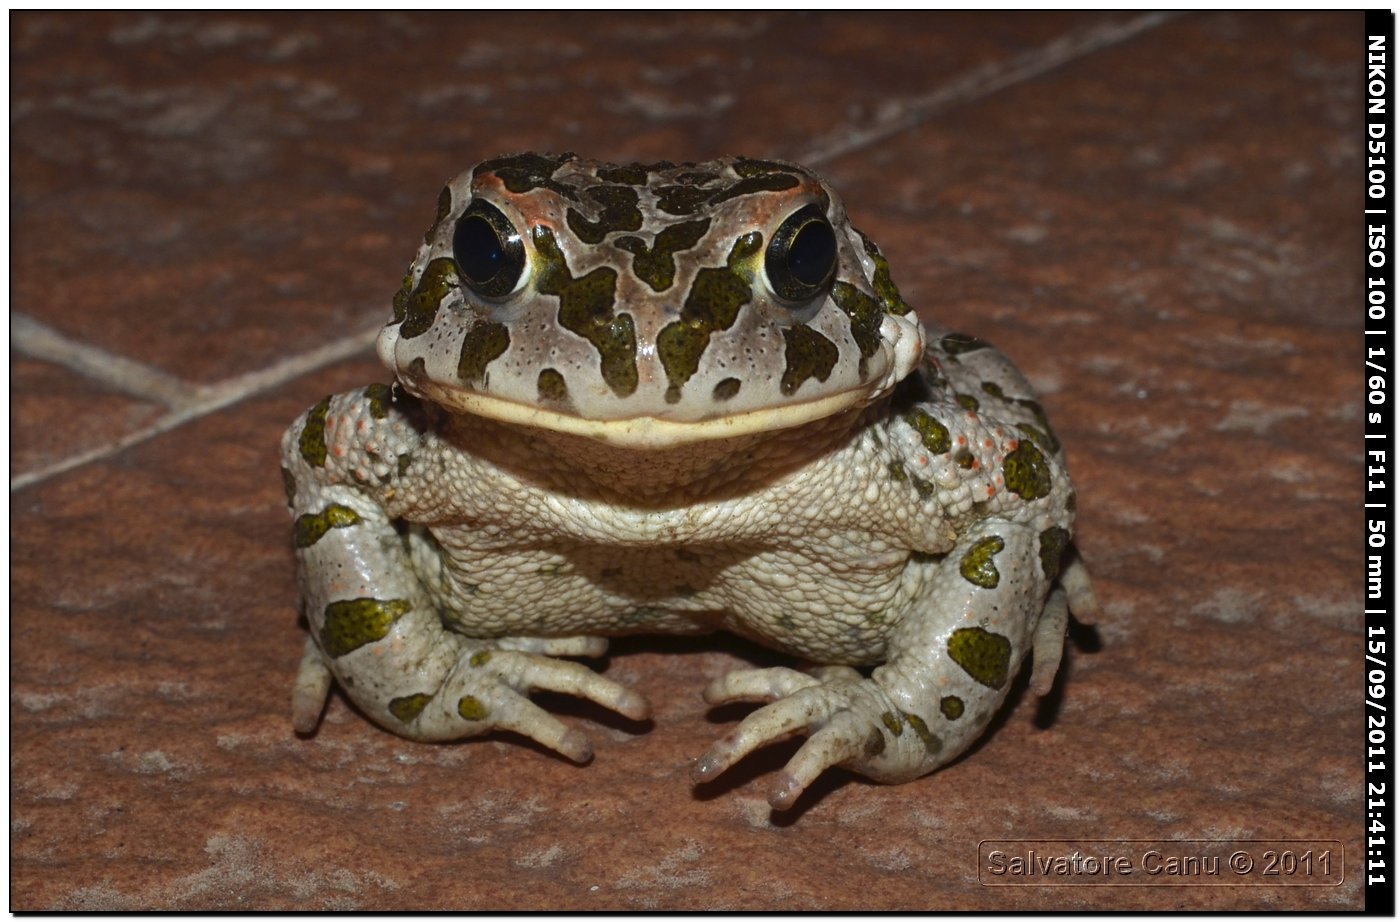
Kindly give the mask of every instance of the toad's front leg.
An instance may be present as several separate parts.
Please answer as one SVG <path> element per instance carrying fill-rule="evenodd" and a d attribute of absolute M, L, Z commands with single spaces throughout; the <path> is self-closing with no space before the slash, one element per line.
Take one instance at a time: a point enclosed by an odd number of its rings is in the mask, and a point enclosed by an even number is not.
<path fill-rule="evenodd" d="M 450 740 L 502 729 L 520 733 L 579 762 L 592 756 L 588 740 L 528 700 L 531 690 L 545 690 L 580 696 L 635 719 L 644 719 L 649 709 L 641 696 L 577 664 L 552 657 L 601 654 L 607 645 L 600 637 L 475 639 L 447 629 L 416 568 L 441 552 L 394 527 L 382 498 L 393 493 L 397 459 L 421 448 L 411 419 L 384 404 L 385 395 L 371 391 L 362 394 L 344 394 L 321 404 L 289 430 L 283 444 L 283 463 L 294 520 L 294 538 L 304 609 L 311 631 L 293 691 L 293 718 L 296 729 L 307 733 L 318 724 L 332 675 L 355 704 L 380 725 L 403 736 L 423 740 Z M 469 612 L 454 612 L 454 623 L 470 622 Z"/>
<path fill-rule="evenodd" d="M 786 765 L 769 797 L 774 808 L 786 810 L 824 769 L 839 765 L 881 782 L 898 783 L 915 779 L 951 761 L 975 741 L 994 717 L 1027 651 L 1035 650 L 1034 688 L 1039 694 L 1048 691 L 1061 656 L 1067 609 L 1065 589 L 1054 587 L 1068 533 L 1062 528 L 1035 529 L 1009 522 L 985 521 L 964 535 L 952 552 L 936 562 L 910 562 L 919 568 L 921 607 L 900 626 L 891 641 L 889 660 L 866 679 L 849 667 L 826 667 L 809 674 L 785 668 L 735 671 L 714 681 L 704 695 L 713 704 L 735 701 L 772 701 L 746 718 L 736 729 L 714 744 L 692 769 L 696 782 L 714 778 L 759 746 L 804 732 L 810 737 Z M 1074 588 L 1076 609 L 1088 614 L 1093 605 L 1092 593 L 1077 561 L 1063 581 Z"/>

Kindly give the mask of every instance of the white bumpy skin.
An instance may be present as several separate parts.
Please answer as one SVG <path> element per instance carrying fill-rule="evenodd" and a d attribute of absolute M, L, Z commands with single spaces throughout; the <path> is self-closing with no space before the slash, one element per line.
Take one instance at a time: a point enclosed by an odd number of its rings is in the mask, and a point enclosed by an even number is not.
<path fill-rule="evenodd" d="M 899 295 L 878 248 L 850 225 L 838 196 L 809 171 L 791 164 L 732 157 L 700 164 L 608 164 L 564 156 L 521 154 L 484 162 L 449 184 L 378 342 L 396 381 L 325 398 L 288 429 L 281 451 L 309 639 L 294 689 L 294 727 L 308 733 L 318 724 L 332 678 L 375 723 L 414 740 L 450 740 L 505 728 L 583 762 L 592 755 L 588 742 L 528 699 L 539 688 L 581 696 L 636 720 L 649 713 L 642 697 L 569 658 L 602 655 L 609 634 L 735 631 L 815 666 L 735 671 L 710 684 L 705 700 L 764 702 L 694 764 L 696 780 L 712 779 L 756 747 L 799 733 L 809 737 L 778 778 L 770 802 L 784 809 L 826 768 L 838 765 L 883 782 L 910 781 L 964 752 L 992 720 L 1028 652 L 1034 655 L 1033 690 L 1047 692 L 1060 661 L 1069 608 L 1087 621 L 1096 611 L 1089 579 L 1070 547 L 1075 498 L 1056 438 L 1025 380 L 1001 354 L 974 337 L 924 328 Z"/>

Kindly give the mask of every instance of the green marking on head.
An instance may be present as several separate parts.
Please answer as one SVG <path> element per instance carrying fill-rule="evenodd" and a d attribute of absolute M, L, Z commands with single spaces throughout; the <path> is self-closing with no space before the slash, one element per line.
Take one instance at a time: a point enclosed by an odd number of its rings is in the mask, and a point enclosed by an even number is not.
<path fill-rule="evenodd" d="M 634 255 L 633 273 L 657 293 L 666 290 L 674 283 L 676 267 L 674 254 L 692 248 L 701 240 L 710 227 L 711 220 L 705 219 L 669 225 L 656 234 L 652 246 L 648 247 L 642 238 L 634 236 L 620 237 L 614 241 L 614 246 Z"/>
<path fill-rule="evenodd" d="M 879 333 L 883 315 L 880 304 L 873 298 L 847 282 L 837 280 L 832 287 L 831 294 L 838 307 L 847 315 L 850 321 L 850 329 L 861 355 L 858 372 L 862 380 L 866 376 L 868 359 L 878 351 L 881 342 Z"/>
<path fill-rule="evenodd" d="M 972 452 L 966 448 L 961 448 L 954 454 L 953 459 L 961 469 L 969 470 L 975 466 L 976 459 Z"/>
<path fill-rule="evenodd" d="M 863 233 L 857 230 L 867 254 L 876 267 L 871 280 L 872 286 L 886 313 L 897 315 L 907 315 L 911 310 L 910 306 L 904 301 L 892 279 L 889 264 L 876 245 Z"/>
<path fill-rule="evenodd" d="M 291 505 L 294 500 L 297 487 L 294 475 L 289 469 L 284 466 L 281 468 L 282 480 L 288 504 Z"/>
<path fill-rule="evenodd" d="M 785 368 L 780 383 L 780 389 L 783 395 L 792 396 L 809 377 L 823 382 L 827 380 L 839 356 L 838 348 L 822 334 L 803 324 L 782 329 L 785 345 Z"/>
<path fill-rule="evenodd" d="M 1061 558 L 1071 539 L 1070 532 L 1065 528 L 1058 526 L 1053 526 L 1041 532 L 1039 536 L 1039 553 L 1042 571 L 1048 580 L 1053 581 L 1058 577 L 1060 572 Z"/>
<path fill-rule="evenodd" d="M 959 571 L 964 578 L 975 585 L 987 589 L 994 589 L 999 583 L 999 573 L 992 558 L 1005 548 L 1005 541 L 997 536 L 988 536 L 974 543 L 960 560 Z"/>
<path fill-rule="evenodd" d="M 1072 490 L 1067 494 L 1064 506 L 1065 510 L 1071 513 L 1077 512 L 1077 494 Z"/>
<path fill-rule="evenodd" d="M 535 246 L 542 260 L 537 282 L 538 292 L 559 297 L 558 319 L 561 325 L 589 341 L 599 353 L 602 378 L 616 394 L 622 398 L 635 392 L 638 384 L 635 329 L 631 314 L 614 314 L 617 273 L 613 268 L 599 267 L 579 278 L 573 278 L 551 230 L 541 226 L 534 229 Z"/>
<path fill-rule="evenodd" d="M 703 205 L 713 205 L 744 195 L 789 189 L 800 185 L 800 180 L 792 174 L 774 172 L 745 177 L 728 185 L 717 188 L 706 188 L 692 184 L 680 184 L 661 187 L 656 190 L 658 210 L 674 215 L 691 215 Z M 709 179 L 707 175 L 696 179 Z"/>
<path fill-rule="evenodd" d="M 537 380 L 537 392 L 540 399 L 545 402 L 562 403 L 568 400 L 567 384 L 562 374 L 554 368 L 546 368 L 541 371 Z"/>
<path fill-rule="evenodd" d="M 980 402 L 972 395 L 960 393 L 956 393 L 953 395 L 956 403 L 966 411 L 975 413 L 980 409 Z"/>
<path fill-rule="evenodd" d="M 368 402 L 368 408 L 372 417 L 377 420 L 387 417 L 392 400 L 392 389 L 388 384 L 376 383 L 365 387 L 364 396 Z"/>
<path fill-rule="evenodd" d="M 894 460 L 889 462 L 887 467 L 889 472 L 890 479 L 896 482 L 907 482 L 907 473 L 901 460 Z"/>
<path fill-rule="evenodd" d="M 1052 480 L 1049 466 L 1039 448 L 1028 438 L 1019 441 L 1016 449 L 1006 455 L 1002 466 L 1005 485 L 1013 492 L 1028 501 L 1046 497 L 1052 490 Z"/>
<path fill-rule="evenodd" d="M 956 629 L 950 636 L 947 647 L 950 658 L 978 683 L 994 689 L 1002 688 L 1008 679 L 1011 653 L 1011 641 L 1004 636 L 975 627 Z"/>
<path fill-rule="evenodd" d="M 915 488 L 921 499 L 928 499 L 937 493 L 937 487 L 927 479 L 912 475 L 910 475 L 910 482 Z"/>
<path fill-rule="evenodd" d="M 951 356 L 955 356 L 982 349 L 989 348 L 989 344 L 975 337 L 968 334 L 954 332 L 946 335 L 941 339 L 939 345 L 945 353 Z"/>
<path fill-rule="evenodd" d="M 407 453 L 398 456 L 396 464 L 397 474 L 402 477 L 412 463 L 412 453 Z"/>
<path fill-rule="evenodd" d="M 310 547 L 322 538 L 331 528 L 344 528 L 358 524 L 361 520 L 357 513 L 350 507 L 338 504 L 332 504 L 319 513 L 301 515 L 294 522 L 294 546 L 299 549 Z"/>
<path fill-rule="evenodd" d="M 886 742 L 878 727 L 872 727 L 863 748 L 863 754 L 867 759 L 874 758 L 883 753 L 886 747 Z"/>
<path fill-rule="evenodd" d="M 463 381 L 480 384 L 484 380 L 487 366 L 506 351 L 510 342 L 509 330 L 505 325 L 497 322 L 477 321 L 463 338 L 457 371 L 458 377 Z"/>
<path fill-rule="evenodd" d="M 944 717 L 950 721 L 954 721 L 960 718 L 964 712 L 964 703 L 959 696 L 943 696 L 940 701 L 940 710 Z"/>
<path fill-rule="evenodd" d="M 590 220 L 575 208 L 568 208 L 565 222 L 581 241 L 590 245 L 599 243 L 610 233 L 620 231 L 636 231 L 643 225 L 643 215 L 638 207 L 639 195 L 637 189 L 624 185 L 607 185 L 587 189 L 584 194 L 601 208 L 597 220 Z"/>
<path fill-rule="evenodd" d="M 550 156 L 533 153 L 522 153 L 488 160 L 478 165 L 473 171 L 473 176 L 489 172 L 495 173 L 511 193 L 524 193 L 536 188 L 546 188 L 571 200 L 578 199 L 575 188 L 553 181 L 552 176 L 565 163 L 577 158 L 571 153 Z"/>
<path fill-rule="evenodd" d="M 640 162 L 624 165 L 600 168 L 597 172 L 598 178 L 609 183 L 639 186 L 645 185 L 648 177 L 648 167 Z"/>
<path fill-rule="evenodd" d="M 401 599 L 381 600 L 370 598 L 358 598 L 332 602 L 326 606 L 320 637 L 322 647 L 330 657 L 341 657 L 367 644 L 385 638 L 394 622 L 411 610 L 410 601 Z"/>
<path fill-rule="evenodd" d="M 921 408 L 914 408 L 905 414 L 904 420 L 918 432 L 926 449 L 935 454 L 943 454 L 949 451 L 952 445 L 950 433 L 948 428 Z"/>
<path fill-rule="evenodd" d="M 732 167 L 736 174 L 743 178 L 748 178 L 775 173 L 795 173 L 799 172 L 796 168 L 789 164 L 773 161 L 740 156 L 734 159 Z"/>
<path fill-rule="evenodd" d="M 943 742 L 939 737 L 930 731 L 926 723 L 917 715 L 904 711 L 904 719 L 919 737 L 929 755 L 937 755 L 943 747 Z"/>
<path fill-rule="evenodd" d="M 416 286 L 407 298 L 404 319 L 400 327 L 400 336 L 405 339 L 411 339 L 421 335 L 430 329 L 443 302 L 460 287 L 460 276 L 455 261 L 444 256 L 431 260 L 425 268 Z"/>
<path fill-rule="evenodd" d="M 388 703 L 387 708 L 392 715 L 401 722 L 406 724 L 411 722 L 418 717 L 432 698 L 431 694 L 417 693 L 407 696 L 394 698 Z"/>
<path fill-rule="evenodd" d="M 469 665 L 474 668 L 478 668 L 489 663 L 492 657 L 492 652 L 489 650 L 480 650 L 472 654 L 469 659 Z"/>
<path fill-rule="evenodd" d="M 314 467 L 324 467 L 327 455 L 327 449 L 325 441 L 325 425 L 331 397 L 327 396 L 308 411 L 299 440 L 299 451 L 306 463 Z"/>
<path fill-rule="evenodd" d="M 393 322 L 402 322 L 406 316 L 408 299 L 414 288 L 414 280 L 411 271 L 403 277 L 400 289 L 396 291 L 392 299 L 393 315 Z"/>
<path fill-rule="evenodd" d="M 881 714 L 881 721 L 895 737 L 899 737 L 903 731 L 903 725 L 899 716 L 891 712 L 887 711 Z"/>
<path fill-rule="evenodd" d="M 487 719 L 489 715 L 489 708 L 476 697 L 471 695 L 467 695 L 459 699 L 457 711 L 462 718 L 469 721 L 481 721 Z"/>
<path fill-rule="evenodd" d="M 986 393 L 996 398 L 1004 400 L 1007 399 L 1001 387 L 995 383 L 996 382 L 985 381 L 981 383 L 981 389 Z"/>
<path fill-rule="evenodd" d="M 742 272 L 743 266 L 762 246 L 762 234 L 750 233 L 737 238 L 731 248 L 725 267 L 705 267 L 697 272 L 677 320 L 663 327 L 657 337 L 657 353 L 667 374 L 669 385 L 666 400 L 676 402 L 684 385 L 695 373 L 713 332 L 729 329 L 736 321 L 740 308 L 752 299 L 751 284 Z"/>
<path fill-rule="evenodd" d="M 738 394 L 741 388 L 741 381 L 737 378 L 730 377 L 724 379 L 717 383 L 713 391 L 712 396 L 714 400 L 719 402 L 726 401 Z"/>
<path fill-rule="evenodd" d="M 452 197 L 450 188 L 445 186 L 441 191 L 438 198 L 434 224 L 438 223 L 447 217 L 451 210 Z"/>

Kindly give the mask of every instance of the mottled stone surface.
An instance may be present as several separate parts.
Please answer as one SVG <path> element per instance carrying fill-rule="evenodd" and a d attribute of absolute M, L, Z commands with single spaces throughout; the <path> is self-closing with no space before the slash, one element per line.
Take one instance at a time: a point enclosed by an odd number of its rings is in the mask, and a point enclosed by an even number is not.
<path fill-rule="evenodd" d="M 11 908 L 462 908 L 1347 909 L 1361 906 L 1361 257 L 1360 14 L 1206 14 L 1143 22 L 1136 14 L 989 15 L 379 16 L 26 14 L 12 16 L 12 308 L 68 338 L 82 357 L 119 356 L 188 388 L 177 396 L 137 375 L 75 376 L 83 362 L 12 341 L 12 475 L 32 478 L 11 497 Z M 923 313 L 993 340 L 1040 386 L 1080 486 L 1080 539 L 1107 611 L 1097 629 L 1076 627 L 1067 672 L 1047 704 L 1017 686 L 998 726 L 967 758 L 917 783 L 890 789 L 833 773 L 789 815 L 770 814 L 765 787 L 796 743 L 756 756 L 715 786 L 691 788 L 688 763 L 745 711 L 704 707 L 701 689 L 729 667 L 784 660 L 735 640 L 625 639 L 600 666 L 653 701 L 655 720 L 639 726 L 561 697 L 545 702 L 593 737 L 597 758 L 583 769 L 507 737 L 447 745 L 410 744 L 371 726 L 336 695 L 314 738 L 291 733 L 288 696 L 302 641 L 275 445 L 287 421 L 326 393 L 384 377 L 367 349 L 339 363 L 310 353 L 380 322 L 445 177 L 489 154 L 525 148 L 572 149 L 594 157 L 700 159 L 731 152 L 815 160 L 889 257 L 906 299 Z M 986 887 L 977 879 L 981 839 L 1224 839 L 1324 838 L 1344 842 L 1347 879 L 1337 888 Z M 97 459 L 57 472 L 53 466 L 95 450 Z M 120 452 L 101 448 L 150 432 Z"/>

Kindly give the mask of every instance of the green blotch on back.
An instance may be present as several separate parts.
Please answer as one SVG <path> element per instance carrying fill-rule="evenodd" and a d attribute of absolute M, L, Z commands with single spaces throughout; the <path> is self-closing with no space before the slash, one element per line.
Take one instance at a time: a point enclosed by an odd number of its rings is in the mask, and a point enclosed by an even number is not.
<path fill-rule="evenodd" d="M 418 693 L 407 696 L 395 698 L 388 703 L 387 708 L 392 715 L 401 722 L 406 724 L 411 722 L 419 716 L 433 696 L 425 693 Z"/>
<path fill-rule="evenodd" d="M 1053 526 L 1041 532 L 1039 536 L 1039 553 L 1042 570 L 1047 579 L 1053 581 L 1059 576 L 1062 555 L 1071 540 L 1070 532 L 1065 528 L 1058 526 Z"/>
<path fill-rule="evenodd" d="M 294 546 L 299 549 L 310 547 L 322 538 L 331 528 L 344 528 L 358 524 L 361 520 L 357 513 L 349 507 L 339 504 L 332 504 L 319 513 L 301 515 L 294 522 Z"/>
<path fill-rule="evenodd" d="M 1011 653 L 1011 644 L 1008 638 L 976 627 L 956 629 L 951 635 L 947 645 L 950 658 L 978 683 L 994 689 L 1002 688 L 1008 679 Z"/>
<path fill-rule="evenodd" d="M 599 353 L 602 377 L 616 395 L 624 397 L 635 392 L 638 382 L 635 327 L 631 314 L 614 314 L 616 270 L 601 266 L 579 278 L 573 278 L 552 231 L 541 226 L 534 229 L 535 247 L 542 261 L 536 285 L 539 292 L 559 297 L 558 317 L 560 325 L 590 342 Z"/>
<path fill-rule="evenodd" d="M 457 711 L 462 718 L 469 721 L 483 721 L 489 716 L 489 710 L 486 705 L 474 696 L 468 695 L 459 699 Z"/>
<path fill-rule="evenodd" d="M 955 402 L 966 411 L 975 413 L 980 409 L 980 402 L 972 395 L 960 393 L 955 393 L 954 398 Z"/>
<path fill-rule="evenodd" d="M 368 407 L 371 417 L 377 420 L 384 418 L 388 414 L 392 401 L 392 391 L 389 385 L 382 383 L 376 383 L 367 386 L 364 392 L 364 396 L 368 402 Z"/>
<path fill-rule="evenodd" d="M 308 411 L 298 442 L 299 451 L 305 462 L 314 467 L 323 467 L 328 454 L 325 439 L 325 425 L 331 397 L 327 396 Z"/>
<path fill-rule="evenodd" d="M 481 650 L 472 654 L 468 661 L 470 666 L 474 668 L 478 668 L 489 663 L 492 657 L 492 652 L 489 650 Z"/>
<path fill-rule="evenodd" d="M 294 500 L 297 486 L 294 476 L 289 469 L 284 466 L 281 469 L 282 480 L 288 504 L 290 505 Z"/>
<path fill-rule="evenodd" d="M 751 300 L 752 288 L 744 273 L 745 263 L 761 250 L 763 237 L 755 232 L 739 236 L 732 245 L 725 267 L 709 267 L 700 269 L 691 285 L 678 319 L 662 328 L 657 337 L 657 353 L 667 374 L 669 385 L 666 399 L 671 402 L 679 401 L 681 389 L 694 374 L 714 332 L 728 329 L 736 321 L 740 308 Z"/>
<path fill-rule="evenodd" d="M 367 644 L 385 638 L 394 623 L 411 609 L 410 601 L 401 599 L 381 600 L 370 598 L 358 598 L 332 602 L 326 606 L 323 624 L 320 633 L 322 647 L 331 657 L 341 657 Z"/>
<path fill-rule="evenodd" d="M 404 317 L 400 327 L 400 337 L 410 339 L 421 335 L 430 329 L 443 302 L 460 287 L 460 276 L 455 261 L 445 257 L 439 257 L 430 261 L 424 270 L 417 284 L 406 299 Z"/>
<path fill-rule="evenodd" d="M 676 267 L 674 254 L 694 247 L 703 237 L 710 227 L 711 221 L 707 218 L 699 220 L 669 225 L 656 234 L 652 246 L 648 247 L 642 238 L 634 236 L 620 237 L 613 242 L 616 247 L 634 255 L 633 273 L 654 291 L 659 292 L 669 289 L 674 282 Z"/>
<path fill-rule="evenodd" d="M 477 321 L 464 337 L 458 362 L 457 375 L 463 382 L 480 383 L 485 379 L 487 366 L 506 351 L 510 342 L 509 330 L 505 325 L 497 322 Z"/>
<path fill-rule="evenodd" d="M 959 571 L 964 578 L 976 586 L 988 589 L 994 589 L 999 584 L 999 573 L 994 562 L 994 556 L 1005 548 L 1005 541 L 997 536 L 990 536 L 977 541 L 963 556 L 959 565 Z"/>
<path fill-rule="evenodd" d="M 918 715 L 905 711 L 903 715 L 905 721 L 914 731 L 924 745 L 927 752 L 931 755 L 935 755 L 940 752 L 943 747 L 943 742 L 939 737 L 930 731 L 927 725 Z"/>
<path fill-rule="evenodd" d="M 954 332 L 946 335 L 940 340 L 940 346 L 945 353 L 951 356 L 955 356 L 982 349 L 989 348 L 989 344 L 975 337 L 968 334 Z"/>
<path fill-rule="evenodd" d="M 963 714 L 965 709 L 964 703 L 960 697 L 954 696 L 943 696 L 940 701 L 940 710 L 944 717 L 951 721 L 959 719 Z"/>
<path fill-rule="evenodd" d="M 881 721 L 890 731 L 895 737 L 899 737 L 903 731 L 903 725 L 899 716 L 892 712 L 886 711 L 881 716 Z"/>
<path fill-rule="evenodd" d="M 1044 456 L 1033 440 L 1025 439 L 1019 441 L 1016 449 L 1006 455 L 1002 467 L 1005 485 L 1024 500 L 1029 501 L 1045 497 L 1052 491 L 1052 481 L 1049 466 Z"/>
<path fill-rule="evenodd" d="M 827 380 L 839 356 L 837 347 L 822 334 L 804 324 L 782 329 L 785 342 L 785 368 L 780 383 L 781 394 L 791 397 L 808 378 L 816 378 L 819 382 Z"/>
<path fill-rule="evenodd" d="M 916 408 L 909 411 L 905 416 L 906 422 L 919 433 L 922 442 L 926 449 L 935 454 L 944 454 L 950 450 L 952 443 L 950 433 L 946 426 L 921 409 Z"/>

